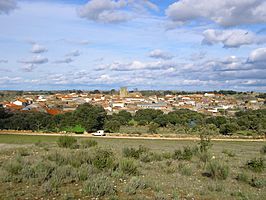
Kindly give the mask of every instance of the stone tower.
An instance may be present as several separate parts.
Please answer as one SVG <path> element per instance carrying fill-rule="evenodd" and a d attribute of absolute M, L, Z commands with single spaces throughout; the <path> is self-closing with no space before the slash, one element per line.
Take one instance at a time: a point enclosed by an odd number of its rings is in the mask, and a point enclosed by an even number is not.
<path fill-rule="evenodd" d="M 120 90 L 120 97 L 123 98 L 128 96 L 128 92 L 126 87 L 121 87 Z"/>

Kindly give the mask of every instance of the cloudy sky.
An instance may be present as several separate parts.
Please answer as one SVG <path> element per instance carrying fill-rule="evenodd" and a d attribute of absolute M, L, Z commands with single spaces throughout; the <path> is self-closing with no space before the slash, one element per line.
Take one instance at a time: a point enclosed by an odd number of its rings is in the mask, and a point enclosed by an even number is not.
<path fill-rule="evenodd" d="M 213 90 L 228 89 L 244 91 L 266 91 L 266 0 L 147 0 L 19 0 L 0 0 L 0 89 L 38 90 L 43 89 L 117 89 L 121 86 L 126 86 L 130 88 L 147 89 L 204 90 Z"/>

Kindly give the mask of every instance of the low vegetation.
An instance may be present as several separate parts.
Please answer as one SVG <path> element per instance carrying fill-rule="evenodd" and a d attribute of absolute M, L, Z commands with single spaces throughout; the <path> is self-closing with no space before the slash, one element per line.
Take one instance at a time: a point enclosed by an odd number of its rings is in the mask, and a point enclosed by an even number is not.
<path fill-rule="evenodd" d="M 259 153 L 264 144 L 259 142 L 255 145 L 249 142 L 241 143 L 213 142 L 209 140 L 209 145 L 204 151 L 200 150 L 202 142 L 134 140 L 121 140 L 98 138 L 92 139 L 76 138 L 62 136 L 49 143 L 49 139 L 40 141 L 36 144 L 32 142 L 31 146 L 14 145 L 8 149 L 0 149 L 0 196 L 4 199 L 101 199 L 202 199 L 263 199 L 266 195 L 266 177 L 264 165 L 265 156 Z M 63 145 L 59 144 L 61 140 Z"/>

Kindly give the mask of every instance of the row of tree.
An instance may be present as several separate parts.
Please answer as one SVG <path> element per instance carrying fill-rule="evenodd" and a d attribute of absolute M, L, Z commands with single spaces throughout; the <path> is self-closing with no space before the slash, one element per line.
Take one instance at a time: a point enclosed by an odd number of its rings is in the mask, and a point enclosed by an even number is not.
<path fill-rule="evenodd" d="M 222 134 L 227 135 L 241 131 L 251 132 L 261 134 L 265 133 L 266 127 L 266 110 L 250 110 L 237 112 L 235 116 L 230 118 L 222 116 L 214 117 L 207 116 L 190 110 L 181 109 L 165 114 L 159 110 L 148 109 L 138 110 L 133 117 L 128 111 L 121 111 L 118 113 L 111 115 L 107 115 L 106 111 L 101 107 L 92 105 L 87 103 L 79 106 L 75 111 L 53 116 L 46 113 L 36 112 L 19 112 L 13 113 L 9 112 L 3 108 L 0 108 L 0 129 L 24 130 L 41 131 L 49 131 L 56 132 L 63 131 L 82 132 L 85 130 L 88 132 L 93 132 L 102 129 L 104 129 L 109 132 L 119 132 L 120 126 L 148 126 L 151 133 L 157 131 L 155 130 L 161 127 L 165 128 L 182 127 L 189 133 L 190 131 L 202 129 L 219 130 L 215 132 Z"/>

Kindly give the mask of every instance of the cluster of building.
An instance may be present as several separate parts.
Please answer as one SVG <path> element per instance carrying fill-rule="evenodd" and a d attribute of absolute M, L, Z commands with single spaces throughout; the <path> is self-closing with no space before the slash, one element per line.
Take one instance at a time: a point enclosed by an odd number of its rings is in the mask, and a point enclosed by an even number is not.
<path fill-rule="evenodd" d="M 234 97 L 233 95 L 227 95 L 211 93 L 200 94 L 178 95 L 169 94 L 160 96 L 154 95 L 148 96 L 144 96 L 139 92 L 128 92 L 126 88 L 121 88 L 119 94 L 109 95 L 104 94 L 78 93 L 61 94 L 63 93 L 48 95 L 33 95 L 29 94 L 20 96 L 10 102 L 0 102 L 0 106 L 12 110 L 46 112 L 53 115 L 73 111 L 81 104 L 88 103 L 101 106 L 106 110 L 108 114 L 116 113 L 123 110 L 127 111 L 133 114 L 140 109 L 154 109 L 161 110 L 166 113 L 179 109 L 187 109 L 211 115 L 217 115 L 232 114 L 238 110 L 251 109 L 259 109 L 264 108 L 265 99 L 255 97 L 250 100 L 244 101 Z"/>

